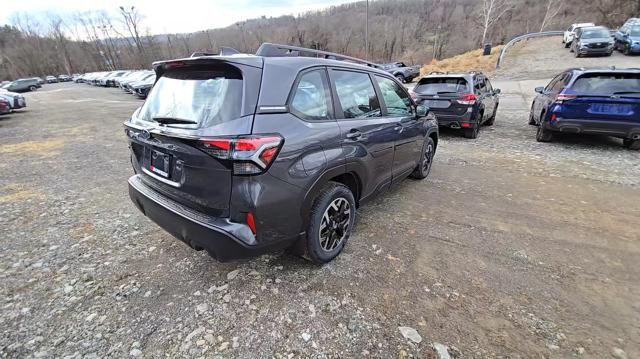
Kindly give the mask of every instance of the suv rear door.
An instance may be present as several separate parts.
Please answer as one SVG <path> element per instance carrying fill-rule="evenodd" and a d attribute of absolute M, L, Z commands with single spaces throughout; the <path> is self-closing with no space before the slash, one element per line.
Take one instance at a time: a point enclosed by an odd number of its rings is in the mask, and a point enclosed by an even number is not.
<path fill-rule="evenodd" d="M 483 76 L 478 78 L 478 81 L 480 85 L 480 93 L 479 98 L 483 105 L 484 115 L 482 121 L 484 121 L 489 118 L 493 114 L 496 103 L 496 97 L 494 93 L 491 85 L 486 77 Z"/>
<path fill-rule="evenodd" d="M 373 81 L 369 73 L 350 69 L 331 68 L 329 72 L 331 80 L 331 85 L 336 98 L 335 112 L 344 139 L 343 146 L 347 171 L 354 171 L 360 175 L 363 187 L 361 199 L 390 186 L 392 175 L 395 142 L 397 135 L 397 122 L 394 118 L 383 117 L 379 99 L 374 86 Z"/>
<path fill-rule="evenodd" d="M 425 77 L 420 80 L 414 89 L 416 103 L 429 107 L 430 111 L 436 114 L 443 114 L 460 116 L 465 114 L 469 106 L 460 104 L 457 100 L 464 94 L 471 92 L 467 81 L 464 76 L 445 76 L 441 77 Z"/>
<path fill-rule="evenodd" d="M 394 128 L 397 132 L 394 147 L 393 170 L 393 181 L 401 180 L 408 174 L 414 170 L 418 163 L 420 157 L 423 141 L 421 141 L 425 136 L 423 123 L 425 119 L 418 119 L 409 96 L 404 88 L 389 78 L 378 75 L 374 75 L 377 86 L 379 90 L 383 115 L 396 123 Z"/>
<path fill-rule="evenodd" d="M 569 118 L 589 120 L 602 120 L 640 122 L 640 73 L 588 73 L 578 76 L 564 93 L 570 97 L 576 96 L 562 103 L 562 116 Z"/>
<path fill-rule="evenodd" d="M 172 62 L 159 65 L 156 69 L 158 79 L 143 106 L 134 113 L 130 122 L 125 123 L 131 144 L 132 163 L 136 172 L 141 174 L 145 183 L 175 201 L 210 215 L 220 217 L 228 216 L 234 170 L 233 163 L 225 157 L 230 145 L 227 139 L 251 133 L 262 68 L 234 62 L 228 59 L 204 59 Z"/>

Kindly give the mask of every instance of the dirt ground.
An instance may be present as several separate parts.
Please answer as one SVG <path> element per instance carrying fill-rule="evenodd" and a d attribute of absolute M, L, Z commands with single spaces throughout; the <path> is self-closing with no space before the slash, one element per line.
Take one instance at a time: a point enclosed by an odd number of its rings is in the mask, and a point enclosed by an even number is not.
<path fill-rule="evenodd" d="M 535 142 L 535 128 L 526 124 L 532 89 L 550 75 L 557 63 L 572 66 L 573 57 L 559 59 L 566 51 L 548 40 L 551 50 L 540 52 L 537 40 L 512 53 L 494 85 L 504 90 L 496 125 L 482 130 L 477 140 L 465 140 L 457 132 L 443 131 L 431 177 L 424 181 L 407 181 L 359 210 L 356 231 L 340 257 L 322 268 L 281 253 L 247 261 L 222 264 L 181 244 L 139 213 L 128 199 L 126 180 L 132 174 L 122 123 L 141 102 L 116 90 L 77 84 L 55 84 L 27 95 L 28 109 L 0 119 L 0 357 L 127 357 L 390 358 L 394 357 L 445 358 L 444 349 L 454 358 L 640 358 L 640 178 L 639 153 L 623 149 L 620 140 L 604 137 L 565 136 L 547 145 Z M 419 344 L 404 338 L 399 327 L 413 327 L 421 337 Z M 629 60 L 617 55 L 612 58 L 588 59 L 602 63 Z"/>

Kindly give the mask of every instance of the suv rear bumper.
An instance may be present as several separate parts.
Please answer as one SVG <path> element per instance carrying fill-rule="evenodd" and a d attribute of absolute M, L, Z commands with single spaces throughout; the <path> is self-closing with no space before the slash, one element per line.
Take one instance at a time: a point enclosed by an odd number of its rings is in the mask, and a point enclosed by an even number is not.
<path fill-rule="evenodd" d="M 172 235 L 197 250 L 205 249 L 211 256 L 220 261 L 226 261 L 251 257 L 285 248 L 291 244 L 290 242 L 269 243 L 269 245 L 259 245 L 247 224 L 230 222 L 227 218 L 212 217 L 186 207 L 158 193 L 143 182 L 140 175 L 133 175 L 128 181 L 130 198 L 142 213 Z"/>
<path fill-rule="evenodd" d="M 542 124 L 543 128 L 554 131 L 569 133 L 578 133 L 599 134 L 625 138 L 631 138 L 635 136 L 640 136 L 640 123 L 636 122 L 609 120 L 574 119 L 562 118 L 552 122 L 546 121 Z"/>
<path fill-rule="evenodd" d="M 434 110 L 438 123 L 438 127 L 447 127 L 451 128 L 458 129 L 462 127 L 461 122 L 472 122 L 472 112 L 466 112 L 461 115 L 455 115 L 443 113 L 439 113 Z M 476 125 L 475 122 L 472 127 Z"/>

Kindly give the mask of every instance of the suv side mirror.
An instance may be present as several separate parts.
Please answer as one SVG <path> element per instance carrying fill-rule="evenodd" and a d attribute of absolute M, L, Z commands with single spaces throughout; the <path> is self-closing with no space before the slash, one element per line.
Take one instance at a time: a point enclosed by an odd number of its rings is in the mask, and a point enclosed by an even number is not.
<path fill-rule="evenodd" d="M 425 117 L 427 114 L 429 109 L 428 108 L 428 107 L 421 105 L 417 105 L 416 110 L 417 116 L 420 117 Z"/>
<path fill-rule="evenodd" d="M 494 89 L 494 94 L 496 94 L 496 95 L 501 93 L 501 89 Z"/>
<path fill-rule="evenodd" d="M 536 93 L 540 93 L 540 94 L 544 93 L 544 89 L 546 88 L 543 87 L 536 87 L 535 90 Z"/>

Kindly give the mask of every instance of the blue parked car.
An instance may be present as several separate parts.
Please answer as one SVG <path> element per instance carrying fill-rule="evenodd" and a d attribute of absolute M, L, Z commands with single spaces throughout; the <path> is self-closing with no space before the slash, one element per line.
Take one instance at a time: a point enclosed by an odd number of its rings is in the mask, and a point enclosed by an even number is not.
<path fill-rule="evenodd" d="M 636 54 L 640 53 L 640 20 L 637 22 L 633 22 L 624 25 L 614 34 L 615 46 L 616 49 L 622 52 L 626 55 Z"/>
<path fill-rule="evenodd" d="M 599 69 L 585 69 L 581 68 L 567 70 L 558 75 L 545 87 L 539 87 L 534 90 L 538 93 L 533 102 L 529 119 L 529 124 L 538 126 L 536 138 L 537 142 L 550 142 L 556 132 L 598 134 L 608 135 L 622 138 L 624 147 L 635 150 L 640 150 L 640 69 L 617 69 L 613 68 Z"/>

